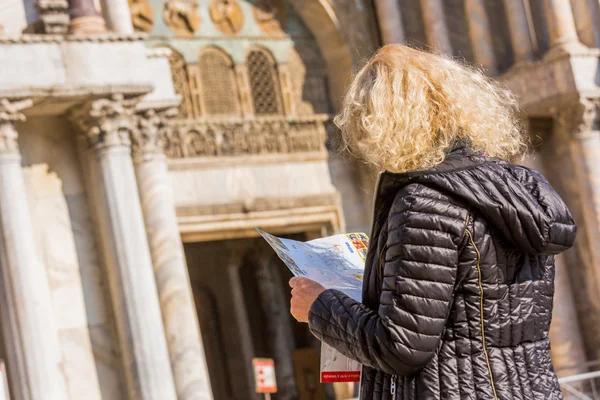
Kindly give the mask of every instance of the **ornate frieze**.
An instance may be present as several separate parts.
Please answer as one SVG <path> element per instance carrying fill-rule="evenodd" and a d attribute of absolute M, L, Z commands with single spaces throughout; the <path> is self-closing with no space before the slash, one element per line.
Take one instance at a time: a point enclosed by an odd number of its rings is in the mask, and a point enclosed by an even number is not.
<path fill-rule="evenodd" d="M 70 113 L 70 118 L 79 129 L 80 133 L 84 136 L 90 148 L 99 149 L 116 146 L 129 146 L 131 143 L 130 138 L 137 128 L 136 123 L 135 107 L 140 98 L 126 99 L 123 95 L 117 94 L 109 98 L 105 98 L 92 101 L 75 110 Z"/>
<path fill-rule="evenodd" d="M 159 154 L 164 154 L 164 138 L 171 136 L 170 130 L 172 126 L 172 118 L 176 116 L 178 112 L 177 108 L 173 107 L 162 110 L 148 109 L 137 112 L 136 127 L 131 133 L 132 155 L 135 162 L 140 162 L 151 158 Z"/>
<path fill-rule="evenodd" d="M 32 99 L 16 100 L 0 99 L 0 154 L 13 153 L 18 153 L 18 134 L 15 128 L 14 123 L 18 121 L 25 121 L 25 116 L 20 112 L 24 109 L 31 107 L 32 103 Z"/>
<path fill-rule="evenodd" d="M 163 18 L 166 24 L 177 36 L 186 37 L 191 37 L 199 27 L 201 22 L 199 14 L 199 5 L 197 0 L 167 0 L 164 5 L 163 14 Z"/>
<path fill-rule="evenodd" d="M 247 119 L 234 119 L 191 121 L 178 120 L 173 122 L 173 128 L 168 130 L 165 142 L 167 156 L 171 158 L 256 155 L 279 153 L 312 152 L 325 151 L 326 131 L 324 125 L 329 116 L 314 115 L 308 118 L 293 120 L 282 117 Z"/>

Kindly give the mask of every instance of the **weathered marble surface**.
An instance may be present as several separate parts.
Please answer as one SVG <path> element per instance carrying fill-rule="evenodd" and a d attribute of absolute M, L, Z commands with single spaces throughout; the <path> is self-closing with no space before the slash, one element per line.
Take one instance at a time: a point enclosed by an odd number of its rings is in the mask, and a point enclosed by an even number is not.
<path fill-rule="evenodd" d="M 2 25 L 4 29 L 4 35 L 9 36 L 18 36 L 27 25 L 25 10 L 23 0 L 3 0 L 2 11 L 0 14 L 0 25 Z"/>
<path fill-rule="evenodd" d="M 89 334 L 79 266 L 68 209 L 62 190 L 61 182 L 55 173 L 49 173 L 47 164 L 39 164 L 23 169 L 38 249 L 46 267 L 60 342 L 63 370 L 71 399 L 86 398 L 92 400 L 100 400 L 100 392 Z"/>
<path fill-rule="evenodd" d="M 197 320 L 197 316 L 176 216 L 172 190 L 168 175 L 166 157 L 155 154 L 151 159 L 134 164 L 147 235 L 152 259 L 169 354 L 179 400 L 211 400 L 212 396 L 209 376 Z"/>
<path fill-rule="evenodd" d="M 62 199 L 60 195 L 43 197 L 41 202 L 48 201 L 50 206 L 58 204 L 59 214 L 58 222 L 65 222 L 57 227 L 60 234 L 48 240 L 63 239 L 67 242 L 66 248 L 70 249 L 57 260 L 68 260 L 70 268 L 77 264 L 81 288 L 72 300 L 77 304 L 79 313 L 83 301 L 84 315 L 78 314 L 79 322 L 83 317 L 87 322 L 87 341 L 91 346 L 97 382 L 92 384 L 99 385 L 103 400 L 109 399 L 122 400 L 124 395 L 122 368 L 107 285 L 107 280 L 100 253 L 94 234 L 94 230 L 89 208 L 87 204 L 83 178 L 70 125 L 64 118 L 33 118 L 20 126 L 20 145 L 24 165 L 29 166 L 41 163 L 46 163 L 54 178 L 50 179 L 50 183 L 60 180 Z M 90 370 L 89 359 L 71 356 L 74 347 L 84 354 L 87 350 L 79 345 L 73 346 L 62 339 L 73 336 L 71 332 L 65 330 L 65 336 L 61 338 L 61 350 L 68 352 L 73 365 L 79 365 L 83 360 Z M 56 225 L 56 215 L 43 215 L 39 218 L 49 219 L 48 223 Z M 62 241 L 49 250 L 55 252 L 65 251 Z M 49 179 L 34 182 L 43 189 Z M 78 343 L 82 343 L 82 336 L 75 334 L 73 339 Z M 68 318 L 68 312 L 63 317 Z"/>

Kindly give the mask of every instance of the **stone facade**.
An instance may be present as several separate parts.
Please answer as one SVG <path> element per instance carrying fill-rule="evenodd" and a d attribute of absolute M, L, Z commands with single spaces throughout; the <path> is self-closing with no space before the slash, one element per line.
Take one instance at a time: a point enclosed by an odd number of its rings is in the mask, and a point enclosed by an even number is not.
<path fill-rule="evenodd" d="M 600 307 L 596 301 L 600 255 L 594 244 L 600 235 L 600 198 L 594 181 L 598 174 L 598 116 L 600 92 L 596 83 L 600 9 L 570 1 L 552 1 L 551 6 L 527 8 L 522 0 L 487 1 L 323 0 L 9 0 L 0 18 L 0 210 L 1 338 L 0 357 L 6 361 L 13 400 L 58 399 L 162 400 L 255 399 L 250 361 L 255 356 L 275 358 L 280 390 L 275 399 L 344 399 L 352 395 L 352 388 L 315 385 L 318 362 L 317 342 L 303 325 L 294 323 L 287 311 L 289 272 L 256 234 L 255 226 L 302 241 L 343 230 L 368 231 L 374 172 L 330 150 L 337 134 L 331 123 L 353 69 L 382 43 L 407 42 L 417 46 L 430 46 L 479 64 L 514 91 L 528 116 L 531 134 L 544 139 L 527 163 L 546 172 L 569 203 L 581 228 L 578 245 L 558 261 L 553 352 L 561 374 L 584 372 L 587 361 L 598 360 Z"/>

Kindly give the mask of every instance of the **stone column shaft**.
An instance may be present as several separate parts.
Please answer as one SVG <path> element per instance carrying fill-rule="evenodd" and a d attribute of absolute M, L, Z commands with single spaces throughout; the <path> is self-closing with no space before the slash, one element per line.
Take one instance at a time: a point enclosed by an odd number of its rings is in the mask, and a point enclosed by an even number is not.
<path fill-rule="evenodd" d="M 401 13 L 400 6 L 398 0 L 375 0 L 375 5 L 381 38 L 383 44 L 392 44 L 396 43 L 403 44 L 406 40 Z"/>
<path fill-rule="evenodd" d="M 484 0 L 466 0 L 465 6 L 467 13 L 467 18 L 469 25 L 469 32 L 475 56 L 476 62 L 485 68 L 491 76 L 497 74 L 497 64 L 493 46 L 493 42 L 488 17 L 485 8 Z"/>
<path fill-rule="evenodd" d="M 75 34 L 91 34 L 104 33 L 106 29 L 104 20 L 97 9 L 94 0 L 68 0 L 69 13 L 71 29 L 71 32 Z"/>
<path fill-rule="evenodd" d="M 13 397 L 19 400 L 35 400 L 39 399 L 58 400 L 69 399 L 66 383 L 61 372 L 61 357 L 58 333 L 46 270 L 37 251 L 29 209 L 17 140 L 18 135 L 14 123 L 25 118 L 18 112 L 23 108 L 31 106 L 31 101 L 10 102 L 2 99 L 0 106 L 0 313 L 7 358 L 8 369 Z"/>
<path fill-rule="evenodd" d="M 549 334 L 551 345 L 552 361 L 558 376 L 567 376 L 587 372 L 585 365 L 587 360 L 572 287 L 569 275 L 569 267 L 573 265 L 565 254 L 561 254 L 555 257 L 554 304 L 552 315 L 552 323 Z M 532 138 L 542 138 L 544 144 L 531 156 L 526 159 L 523 164 L 540 172 L 549 179 L 551 184 L 560 192 L 561 185 L 557 178 L 566 171 L 554 146 L 552 131 L 553 124 L 547 120 L 531 120 L 528 129 Z"/>
<path fill-rule="evenodd" d="M 453 53 L 448 29 L 445 17 L 443 2 L 442 0 L 420 0 L 422 9 L 425 28 L 428 45 L 440 52 L 452 55 Z"/>
<path fill-rule="evenodd" d="M 89 151 L 95 165 L 98 198 L 93 202 L 98 208 L 99 228 L 123 361 L 128 398 L 132 400 L 176 400 L 176 396 L 163 327 L 150 255 L 132 160 L 129 137 L 135 128 L 134 113 L 134 104 L 118 96 L 109 99 L 97 100 L 73 112 L 71 117 L 77 124 L 88 143 Z"/>
<path fill-rule="evenodd" d="M 134 31 L 131 16 L 129 5 L 127 0 L 102 0 L 102 8 L 104 19 L 110 31 L 123 34 L 133 34 Z"/>
<path fill-rule="evenodd" d="M 175 384 L 179 400 L 212 400 L 212 390 L 189 277 L 175 210 L 175 205 L 169 179 L 167 162 L 163 149 L 163 140 L 164 130 L 168 125 L 167 118 L 176 114 L 177 110 L 173 109 L 157 115 L 153 110 L 146 110 L 140 117 L 139 128 L 133 136 L 133 149 L 136 176 L 158 292 L 163 321 Z"/>
<path fill-rule="evenodd" d="M 570 0 L 544 0 L 544 3 L 551 47 L 573 42 L 578 42 L 578 38 L 573 13 L 571 6 Z"/>
<path fill-rule="evenodd" d="M 524 4 L 524 0 L 504 0 L 510 35 L 515 59 L 515 63 L 532 60 L 534 56 L 534 52 L 531 39 L 531 34 L 527 17 L 527 12 Z"/>
<path fill-rule="evenodd" d="M 575 247 L 564 254 L 570 266 L 568 270 L 572 282 L 576 283 L 578 289 L 573 291 L 584 343 L 588 360 L 600 360 L 600 299 L 598 295 L 600 288 L 600 249 L 598 245 L 600 241 L 600 185 L 598 181 L 600 174 L 600 131 L 595 130 L 600 122 L 600 99 L 581 99 L 579 103 L 561 107 L 555 118 L 554 140 L 558 142 L 552 160 L 557 165 L 555 175 L 559 176 L 563 195 L 578 225 L 578 235 Z"/>

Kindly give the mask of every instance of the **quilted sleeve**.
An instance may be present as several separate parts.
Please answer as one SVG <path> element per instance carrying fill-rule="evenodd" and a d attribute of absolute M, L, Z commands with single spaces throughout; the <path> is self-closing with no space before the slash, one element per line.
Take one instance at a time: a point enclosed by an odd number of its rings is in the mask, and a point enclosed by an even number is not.
<path fill-rule="evenodd" d="M 336 290 L 326 290 L 314 301 L 309 314 L 309 326 L 313 334 L 342 353 L 368 366 L 390 374 L 407 376 L 416 373 L 428 363 L 437 350 L 450 310 L 457 273 L 459 247 L 463 239 L 468 211 L 437 191 L 418 184 L 411 184 L 400 190 L 395 199 L 388 218 L 388 232 L 383 267 L 383 275 L 379 309 L 372 310 Z"/>

